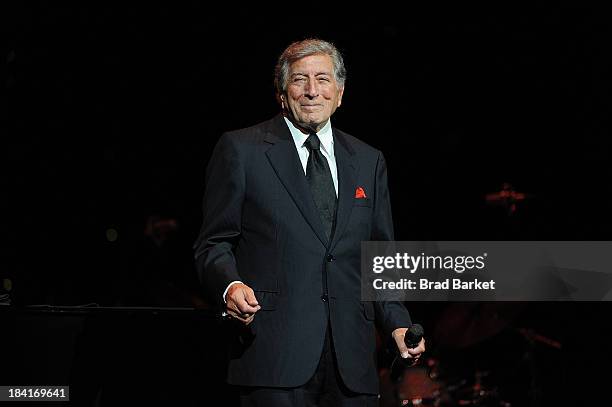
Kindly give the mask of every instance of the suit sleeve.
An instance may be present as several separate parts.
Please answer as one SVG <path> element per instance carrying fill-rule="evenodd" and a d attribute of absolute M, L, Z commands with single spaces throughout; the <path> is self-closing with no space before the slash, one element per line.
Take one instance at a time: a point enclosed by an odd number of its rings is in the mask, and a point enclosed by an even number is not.
<path fill-rule="evenodd" d="M 223 292 L 232 281 L 241 280 L 237 269 L 234 251 L 241 234 L 241 215 L 245 192 L 245 171 L 243 159 L 234 139 L 225 133 L 219 140 L 213 152 L 206 170 L 205 187 L 203 202 L 203 223 L 198 238 L 194 244 L 196 268 L 200 281 L 214 302 L 223 308 Z"/>
<path fill-rule="evenodd" d="M 371 237 L 371 241 L 394 241 L 394 236 L 392 214 L 390 198 L 387 179 L 387 169 L 385 160 L 383 154 L 379 153 L 376 169 L 374 207 Z M 411 319 L 409 313 L 401 301 L 379 301 L 374 303 L 377 319 L 382 326 L 386 337 L 390 337 L 392 332 L 397 328 L 403 327 L 407 328 L 412 325 Z"/>

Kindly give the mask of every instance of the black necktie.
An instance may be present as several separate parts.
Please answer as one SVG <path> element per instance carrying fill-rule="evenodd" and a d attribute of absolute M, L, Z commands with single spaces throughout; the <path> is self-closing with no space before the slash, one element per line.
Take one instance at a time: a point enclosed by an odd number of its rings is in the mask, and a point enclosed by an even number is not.
<path fill-rule="evenodd" d="M 332 235 L 334 225 L 337 199 L 330 169 L 327 161 L 320 150 L 320 141 L 315 132 L 309 134 L 308 138 L 304 144 L 309 149 L 309 156 L 306 168 L 306 176 L 310 186 L 316 206 L 319 212 L 328 240 L 330 240 Z"/>

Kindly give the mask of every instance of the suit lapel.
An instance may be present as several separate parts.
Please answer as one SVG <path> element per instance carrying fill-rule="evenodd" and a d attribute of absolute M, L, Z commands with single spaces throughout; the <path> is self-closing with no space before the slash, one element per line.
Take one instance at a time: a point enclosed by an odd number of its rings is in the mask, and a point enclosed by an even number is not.
<path fill-rule="evenodd" d="M 334 137 L 334 151 L 338 173 L 338 206 L 336 216 L 336 226 L 330 247 L 330 251 L 334 249 L 348 223 L 352 209 L 356 187 L 355 180 L 358 167 L 354 159 L 354 151 L 349 144 L 345 136 L 335 128 L 333 131 Z"/>
<path fill-rule="evenodd" d="M 316 207 L 307 181 L 291 134 L 282 116 L 283 115 L 279 115 L 273 119 L 265 137 L 265 142 L 274 145 L 265 152 L 269 161 L 283 185 L 316 235 L 323 245 L 327 247 L 328 243 L 318 211 Z"/>

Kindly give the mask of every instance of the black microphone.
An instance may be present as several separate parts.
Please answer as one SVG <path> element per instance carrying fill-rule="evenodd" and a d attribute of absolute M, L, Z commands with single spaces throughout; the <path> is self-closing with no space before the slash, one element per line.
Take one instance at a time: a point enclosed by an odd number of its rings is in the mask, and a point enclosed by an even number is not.
<path fill-rule="evenodd" d="M 410 349 L 416 348 L 418 346 L 424 335 L 424 328 L 419 324 L 414 324 L 409 328 L 404 337 L 404 344 Z M 391 365 L 390 379 L 395 382 L 400 378 L 406 368 L 411 366 L 415 359 L 403 359 L 399 353 L 393 361 Z"/>
<path fill-rule="evenodd" d="M 419 344 L 423 337 L 424 331 L 423 327 L 419 324 L 413 324 L 406 333 L 404 338 L 404 342 L 409 349 L 416 348 Z"/>

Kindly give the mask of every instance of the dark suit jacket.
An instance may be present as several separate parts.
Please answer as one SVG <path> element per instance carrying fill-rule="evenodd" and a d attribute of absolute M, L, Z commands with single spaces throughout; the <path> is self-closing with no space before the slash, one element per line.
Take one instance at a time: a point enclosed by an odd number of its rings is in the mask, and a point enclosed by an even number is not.
<path fill-rule="evenodd" d="M 380 323 L 387 338 L 396 327 L 409 327 L 411 323 L 407 310 L 398 302 L 360 302 L 360 241 L 393 239 L 393 229 L 385 163 L 382 153 L 351 136 L 333 128 L 334 148 L 338 171 L 338 202 L 335 231 L 332 241 L 328 242 L 290 132 L 283 118 L 279 116 L 250 128 L 225 133 L 219 140 L 208 165 L 203 206 L 204 217 L 201 232 L 194 246 L 199 277 L 213 298 L 223 304 L 222 293 L 231 281 L 240 280 L 252 288 L 262 308 L 247 329 L 251 338 L 240 338 L 229 361 L 228 382 L 237 385 L 290 387 L 303 385 L 314 373 L 322 351 L 326 327 L 329 320 L 340 372 L 345 384 L 354 391 L 362 393 L 378 393 L 378 383 L 376 367 L 375 319 Z M 355 199 L 357 187 L 362 187 L 368 198 Z"/>

